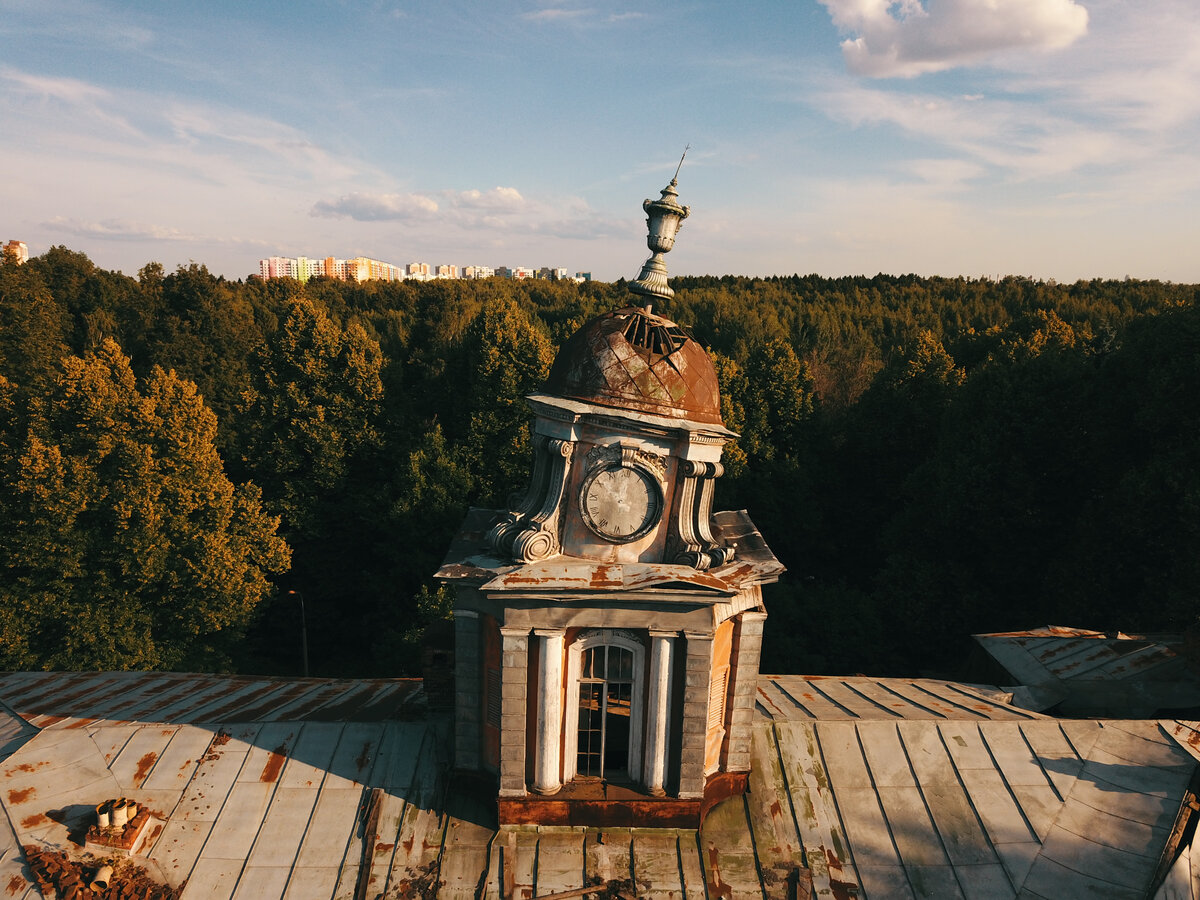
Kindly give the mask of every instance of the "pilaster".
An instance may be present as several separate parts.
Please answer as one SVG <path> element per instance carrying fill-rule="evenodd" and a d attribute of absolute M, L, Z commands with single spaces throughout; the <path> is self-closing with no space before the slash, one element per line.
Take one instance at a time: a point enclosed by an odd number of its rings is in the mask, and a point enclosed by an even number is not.
<path fill-rule="evenodd" d="M 454 614 L 455 663 L 455 767 L 462 769 L 475 770 L 481 768 L 482 684 L 480 665 L 482 650 L 478 612 L 457 609 Z"/>
<path fill-rule="evenodd" d="M 501 686 L 500 797 L 524 797 L 526 793 L 526 740 L 529 634 L 529 628 L 501 627 Z"/>
<path fill-rule="evenodd" d="M 683 709 L 680 763 L 679 797 L 683 799 L 695 799 L 703 797 L 705 782 L 705 757 L 712 658 L 713 634 L 706 632 L 690 632 L 685 632 L 686 645 L 684 667 Z"/>
<path fill-rule="evenodd" d="M 751 767 L 751 732 L 760 663 L 763 628 L 766 617 L 766 612 L 750 610 L 736 616 L 731 674 L 729 729 L 724 742 L 721 768 L 728 772 L 748 772 Z"/>

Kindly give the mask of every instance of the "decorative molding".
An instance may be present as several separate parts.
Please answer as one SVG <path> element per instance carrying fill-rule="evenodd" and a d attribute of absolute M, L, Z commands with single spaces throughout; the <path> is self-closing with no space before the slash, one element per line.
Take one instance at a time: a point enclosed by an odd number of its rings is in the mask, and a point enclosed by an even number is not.
<path fill-rule="evenodd" d="M 582 648 L 604 643 L 617 643 L 624 642 L 640 644 L 644 647 L 647 643 L 646 633 L 624 629 L 608 628 L 593 628 L 580 631 L 572 643 L 572 647 L 578 646 Z M 678 632 L 670 632 L 668 636 L 675 636 Z"/>
<path fill-rule="evenodd" d="M 621 442 L 611 444 L 594 446 L 586 453 L 585 466 L 587 470 L 603 467 L 605 468 L 619 465 L 625 467 L 639 467 L 647 470 L 656 475 L 661 484 L 666 479 L 666 458 L 637 447 Z"/>

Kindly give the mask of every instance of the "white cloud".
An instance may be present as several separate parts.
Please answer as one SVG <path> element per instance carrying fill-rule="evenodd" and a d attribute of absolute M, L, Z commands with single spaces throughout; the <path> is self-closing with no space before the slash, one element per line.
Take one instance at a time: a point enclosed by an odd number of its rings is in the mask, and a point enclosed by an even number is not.
<path fill-rule="evenodd" d="M 550 7 L 521 14 L 523 20 L 542 23 L 566 23 L 588 25 L 607 24 L 611 25 L 646 18 L 646 14 L 640 11 L 614 12 L 605 13 L 593 8 Z"/>
<path fill-rule="evenodd" d="M 180 242 L 210 244 L 234 244 L 240 246 L 269 246 L 269 242 L 225 235 L 195 233 L 160 224 L 148 224 L 132 220 L 113 218 L 95 221 L 58 216 L 40 224 L 46 231 L 86 238 L 114 241 L 161 242 Z"/>
<path fill-rule="evenodd" d="M 556 21 L 575 20 L 593 15 L 594 11 L 590 9 L 579 9 L 547 8 L 523 14 L 522 18 L 532 21 L 542 21 L 547 22 Z"/>
<path fill-rule="evenodd" d="M 58 216 L 42 224 L 47 230 L 76 236 L 118 240 L 145 240 L 168 241 L 194 240 L 196 236 L 184 233 L 180 229 L 161 225 L 148 225 L 132 221 L 117 219 L 109 219 L 101 221 L 84 221 Z"/>
<path fill-rule="evenodd" d="M 354 192 L 332 199 L 319 200 L 312 208 L 311 215 L 321 217 L 348 218 L 360 221 L 399 221 L 428 220 L 437 215 L 444 221 L 453 221 L 465 226 L 498 221 L 497 217 L 513 215 L 530 209 L 530 205 L 516 188 L 497 187 L 489 190 L 440 191 L 433 194 L 420 193 Z"/>
<path fill-rule="evenodd" d="M 1088 11 L 1073 0 L 926 0 L 924 7 L 920 0 L 821 0 L 838 28 L 855 35 L 841 44 L 844 58 L 851 72 L 872 77 L 908 77 L 974 63 L 997 52 L 1019 49 L 1055 49 L 1067 46 L 1087 32 Z"/>
<path fill-rule="evenodd" d="M 0 68 L 0 81 L 11 85 L 11 97 L 15 102 L 38 106 L 47 113 L 57 109 L 60 115 L 64 111 L 72 117 L 99 124 L 108 130 L 113 130 L 138 138 L 139 133 L 126 116 L 114 111 L 119 101 L 110 92 L 92 84 L 71 78 L 40 76 L 10 68 Z"/>
<path fill-rule="evenodd" d="M 592 240 L 626 233 L 625 224 L 600 215 L 581 199 L 576 197 L 529 199 L 513 187 L 498 187 L 488 190 L 441 191 L 424 194 L 373 193 L 357 192 L 318 201 L 309 212 L 314 217 L 343 218 L 366 223 L 396 222 L 404 224 L 419 224 L 426 230 L 435 229 L 480 240 L 482 235 L 493 235 L 501 243 L 515 236 L 543 235 L 570 240 Z"/>
<path fill-rule="evenodd" d="M 450 202 L 456 207 L 466 209 L 483 209 L 501 212 L 506 211 L 515 212 L 520 210 L 527 205 L 525 200 L 517 189 L 509 187 L 497 187 L 488 191 L 470 190 L 460 192 L 450 195 Z"/>
<path fill-rule="evenodd" d="M 412 193 L 408 194 L 384 193 L 373 194 L 360 192 L 353 192 L 332 200 L 320 200 L 311 209 L 311 215 L 319 217 L 350 218 L 359 221 L 409 221 L 417 219 L 426 219 L 438 212 L 439 207 L 436 201 L 425 195 Z"/>

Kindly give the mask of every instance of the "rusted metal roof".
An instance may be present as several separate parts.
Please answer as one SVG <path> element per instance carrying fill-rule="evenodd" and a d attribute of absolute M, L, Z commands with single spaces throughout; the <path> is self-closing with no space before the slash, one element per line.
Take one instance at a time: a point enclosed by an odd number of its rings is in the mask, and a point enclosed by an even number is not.
<path fill-rule="evenodd" d="M 1148 717 L 1161 710 L 1200 706 L 1200 676 L 1179 650 L 1183 640 L 1178 636 L 1113 634 L 1058 626 L 1051 626 L 1026 631 L 975 635 L 975 640 L 1012 676 L 1014 683 L 1030 689 L 1017 700 L 1042 709 L 1061 703 L 1061 710 L 1072 714 Z"/>
<path fill-rule="evenodd" d="M 917 679 L 786 675 L 782 676 L 759 676 L 757 702 L 759 713 L 776 722 L 801 721 L 930 719 L 976 721 L 983 720 L 1034 720 L 1048 718 L 1011 705 L 1011 695 L 990 688 L 930 679 Z"/>
<path fill-rule="evenodd" d="M 1156 722 L 1059 721 L 1041 719 L 1005 721 L 933 720 L 778 722 L 755 731 L 750 789 L 744 805 L 725 804 L 705 821 L 701 843 L 725 865 L 727 855 L 743 875 L 731 896 L 756 896 L 753 872 L 778 871 L 802 858 L 811 872 L 815 896 L 837 898 L 1056 898 L 1090 896 L 1131 899 L 1151 896 L 1156 873 L 1196 770 L 1196 761 Z"/>
<path fill-rule="evenodd" d="M 744 511 L 724 511 L 714 514 L 713 519 L 723 541 L 737 543 L 737 554 L 732 563 L 703 572 L 686 565 L 646 563 L 612 563 L 560 555 L 543 562 L 515 566 L 489 554 L 484 536 L 504 511 L 474 508 L 469 511 L 435 577 L 450 582 L 475 583 L 488 592 L 622 592 L 664 589 L 681 585 L 729 596 L 751 585 L 774 582 L 784 570 Z"/>
<path fill-rule="evenodd" d="M 617 409 L 631 409 L 662 416 L 721 426 L 719 387 L 714 367 L 703 347 L 676 323 L 633 306 L 604 314 L 588 322 L 563 344 L 551 369 L 544 390 L 550 394 Z"/>
<path fill-rule="evenodd" d="M 285 678 L 151 672 L 67 673 L 55 672 L 0 673 L 0 697 L 10 710 L 35 728 L 85 728 L 97 723 L 168 722 L 177 724 L 300 721 L 379 721 L 412 717 L 421 713 L 423 695 L 421 679 L 353 679 Z"/>
<path fill-rule="evenodd" d="M 623 884 L 640 898 L 775 898 L 811 881 L 813 897 L 1146 897 L 1197 770 L 1197 723 L 1066 721 L 1006 707 L 1002 693 L 986 688 L 922 679 L 768 677 L 761 680 L 750 793 L 715 806 L 700 831 L 526 827 L 495 828 L 493 798 L 448 775 L 448 723 L 435 718 L 401 721 L 382 714 L 390 701 L 370 702 L 370 691 L 400 691 L 403 683 L 241 678 L 153 673 L 0 675 L 0 697 L 10 705 L 12 726 L 29 737 L 0 764 L 0 797 L 9 827 L 0 827 L 0 885 L 14 898 L 38 898 L 19 848 L 64 849 L 93 805 L 113 796 L 145 804 L 165 823 L 138 863 L 158 881 L 182 888 L 183 899 L 368 897 L 530 898 L 579 889 L 595 880 Z M 1190 846 L 1176 860 L 1166 856 L 1163 869 L 1176 885 L 1190 873 Z M 407 716 L 420 695 L 391 707 Z M 338 709 L 350 718 L 319 721 Z M 189 678 L 200 694 L 188 697 Z"/>

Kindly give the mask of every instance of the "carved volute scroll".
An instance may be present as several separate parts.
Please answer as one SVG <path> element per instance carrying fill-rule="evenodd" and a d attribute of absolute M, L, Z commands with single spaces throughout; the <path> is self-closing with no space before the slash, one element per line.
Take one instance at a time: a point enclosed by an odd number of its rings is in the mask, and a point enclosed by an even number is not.
<path fill-rule="evenodd" d="M 512 544 L 512 555 L 514 559 L 525 563 L 541 561 L 556 555 L 560 552 L 558 525 L 562 500 L 575 447 L 574 442 L 552 439 L 547 442 L 546 455 L 549 461 L 544 493 L 540 503 L 534 511 L 523 519 L 520 531 L 515 534 Z"/>
<path fill-rule="evenodd" d="M 527 518 L 541 506 L 541 499 L 545 494 L 550 464 L 547 445 L 549 440 L 545 435 L 534 435 L 534 461 L 530 479 L 523 499 L 518 507 L 505 513 L 487 534 L 487 545 L 500 556 L 506 557 L 511 554 L 513 540 L 524 524 Z"/>
<path fill-rule="evenodd" d="M 574 442 L 540 437 L 536 445 L 534 469 L 528 492 L 519 508 L 508 513 L 490 530 L 487 541 L 490 547 L 502 556 L 509 556 L 519 562 L 536 562 L 552 557 L 560 552 L 558 529 L 559 510 L 575 446 Z"/>
<path fill-rule="evenodd" d="M 723 466 L 716 462 L 684 461 L 681 468 L 681 480 L 676 521 L 677 533 L 673 536 L 676 547 L 675 562 L 701 570 L 722 565 L 732 560 L 735 554 L 734 547 L 722 546 L 712 533 L 711 522 L 711 510 L 715 479 L 723 473 Z"/>

